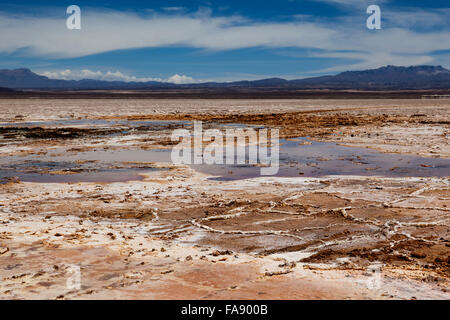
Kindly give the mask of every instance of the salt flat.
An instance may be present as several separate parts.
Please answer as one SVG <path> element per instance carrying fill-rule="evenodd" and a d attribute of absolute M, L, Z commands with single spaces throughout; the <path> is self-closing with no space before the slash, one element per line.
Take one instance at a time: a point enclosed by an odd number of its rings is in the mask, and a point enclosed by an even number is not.
<path fill-rule="evenodd" d="M 99 100 L 0 100 L 0 171 L 3 177 L 0 187 L 0 298 L 86 299 L 91 298 L 212 299 L 331 299 L 449 298 L 449 235 L 450 185 L 449 174 L 434 166 L 445 166 L 449 160 L 450 104 L 447 100 Z M 258 125 L 279 129 L 282 138 L 309 137 L 308 141 L 360 148 L 338 161 L 367 174 L 343 173 L 313 175 L 317 171 L 324 170 L 332 159 L 326 159 L 321 152 L 310 164 L 286 162 L 290 176 L 261 177 L 257 176 L 219 179 L 207 170 L 171 163 L 163 157 L 173 147 L 169 137 L 174 129 L 189 127 L 192 120 L 202 120 L 210 129 L 229 124 Z M 364 157 L 374 150 L 381 154 L 421 158 L 404 176 L 396 175 L 402 164 L 377 169 L 365 167 Z M 81 288 L 69 289 L 66 284 L 71 266 L 80 266 Z M 381 266 L 375 276 L 369 272 L 374 265 Z"/>

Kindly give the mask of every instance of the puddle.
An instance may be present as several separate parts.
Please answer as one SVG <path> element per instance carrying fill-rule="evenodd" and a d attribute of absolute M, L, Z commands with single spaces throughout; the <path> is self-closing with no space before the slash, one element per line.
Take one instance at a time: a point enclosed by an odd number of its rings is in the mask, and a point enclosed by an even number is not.
<path fill-rule="evenodd" d="M 57 183 L 84 182 L 118 182 L 143 180 L 142 172 L 165 170 L 164 168 L 154 168 L 149 162 L 171 162 L 170 153 L 165 150 L 144 150 L 140 149 L 126 150 L 105 150 L 99 145 L 99 150 L 79 151 L 66 148 L 59 148 L 51 150 L 44 155 L 40 154 L 35 154 L 23 156 L 10 156 L 0 157 L 0 182 L 6 183 L 18 179 L 25 182 Z M 0 135 L 0 142 L 4 141 L 6 146 L 10 143 L 16 144 L 18 140 L 24 139 L 21 135 L 29 129 L 55 129 L 62 130 L 71 128 L 92 130 L 86 136 L 93 136 L 105 129 L 108 137 L 125 135 L 134 131 L 150 132 L 154 131 L 159 132 L 181 127 L 191 127 L 193 123 L 186 121 L 167 121 L 161 120 L 139 121 L 117 120 L 70 119 L 66 120 L 28 122 L 20 122 L 0 123 L 0 128 L 4 129 L 5 136 Z M 128 162 L 148 162 L 146 163 L 134 164 Z M 48 138 L 43 135 L 38 135 L 38 138 Z M 19 131 L 19 136 L 13 132 Z M 63 131 L 58 138 L 62 137 Z"/>
<path fill-rule="evenodd" d="M 28 182 L 55 183 L 96 182 L 114 182 L 137 181 L 143 179 L 142 173 L 163 170 L 168 170 L 165 168 L 156 168 L 148 161 L 155 162 L 170 162 L 170 152 L 166 150 L 118 150 L 112 151 L 108 150 L 79 152 L 72 153 L 57 149 L 44 155 L 33 155 L 22 157 L 0 157 L 0 179 L 17 178 L 21 181 Z"/>
<path fill-rule="evenodd" d="M 18 172 L 14 173 L 0 170 L 0 175 L 3 179 L 4 183 L 8 182 L 12 178 L 17 178 L 21 181 L 27 182 L 50 183 L 69 183 L 92 182 L 98 183 L 102 182 L 106 183 L 111 182 L 122 182 L 143 180 L 143 176 L 138 174 L 144 172 L 144 170 L 125 170 L 119 169 L 117 170 L 109 170 L 77 173 L 71 174 L 62 174 L 22 173 Z M 145 172 L 151 171 L 147 169 Z"/>
<path fill-rule="evenodd" d="M 311 141 L 306 138 L 296 138 L 298 139 L 280 140 L 280 167 L 276 177 L 320 177 L 334 175 L 381 176 L 388 177 L 445 177 L 450 176 L 450 159 L 426 158 L 410 155 L 393 154 L 383 153 L 370 149 L 341 146 L 334 143 L 318 142 Z M 260 177 L 260 168 L 250 165 L 214 165 L 210 166 L 202 165 L 193 165 L 194 169 L 203 173 L 216 176 L 210 179 L 221 181 Z"/>
<path fill-rule="evenodd" d="M 280 140 L 280 166 L 277 177 L 320 177 L 332 175 L 348 175 L 394 177 L 446 177 L 450 175 L 450 159 L 426 158 L 410 155 L 388 154 L 369 149 L 340 146 L 334 143 L 314 142 L 304 138 Z M 17 177 L 22 181 L 31 182 L 113 182 L 139 180 L 143 179 L 139 173 L 163 169 L 152 167 L 152 163 L 157 162 L 171 163 L 171 150 L 152 150 L 134 149 L 112 150 L 97 150 L 82 152 L 68 152 L 63 149 L 56 149 L 44 155 L 37 155 L 0 157 L 0 178 Z M 261 168 L 249 165 L 190 165 L 194 170 L 213 176 L 211 180 L 223 181 L 259 177 Z M 70 171 L 70 174 L 52 174 L 52 172 Z"/>

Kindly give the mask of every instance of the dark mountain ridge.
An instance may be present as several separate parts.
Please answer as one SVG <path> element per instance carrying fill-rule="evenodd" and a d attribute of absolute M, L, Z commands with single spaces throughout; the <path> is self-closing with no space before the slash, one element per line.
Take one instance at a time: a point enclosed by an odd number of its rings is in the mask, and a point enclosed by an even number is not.
<path fill-rule="evenodd" d="M 450 89 L 450 71 L 440 66 L 424 66 L 407 67 L 387 66 L 375 69 L 360 71 L 349 71 L 334 75 L 294 80 L 287 80 L 279 78 L 273 78 L 250 81 L 242 81 L 222 83 L 213 82 L 190 84 L 176 84 L 161 82 L 135 82 L 105 81 L 88 79 L 78 80 L 58 80 L 39 75 L 28 69 L 0 70 L 0 87 L 15 89 L 80 90 L 121 90 L 125 89 L 132 90 L 177 89 L 202 89 L 213 88 L 217 89 L 236 88 L 265 88 L 311 90 L 321 89 L 338 90 L 415 90 Z"/>

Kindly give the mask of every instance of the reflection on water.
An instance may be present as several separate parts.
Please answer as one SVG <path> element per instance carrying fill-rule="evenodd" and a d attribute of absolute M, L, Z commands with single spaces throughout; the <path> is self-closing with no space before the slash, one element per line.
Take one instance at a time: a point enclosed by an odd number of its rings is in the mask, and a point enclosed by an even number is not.
<path fill-rule="evenodd" d="M 65 182 L 118 182 L 143 180 L 141 173 L 165 169 L 161 168 L 154 168 L 150 162 L 170 162 L 170 153 L 166 150 L 143 150 L 139 149 L 131 150 L 98 150 L 83 152 L 63 152 L 59 149 L 50 152 L 45 155 L 32 155 L 21 157 L 14 156 L 0 158 L 0 178 L 10 178 L 15 177 L 24 182 L 36 182 L 51 183 L 56 182 L 60 183 Z"/>
<path fill-rule="evenodd" d="M 11 172 L 0 170 L 0 175 L 5 183 L 9 181 L 7 178 L 17 178 L 21 181 L 28 182 L 55 183 L 68 183 L 91 182 L 106 182 L 104 183 L 115 182 L 138 181 L 143 179 L 144 177 L 138 173 L 144 172 L 144 169 L 116 169 L 114 170 L 98 170 L 90 172 L 82 172 L 70 174 L 55 174 L 43 173 L 21 172 Z M 151 171 L 148 168 L 145 172 Z M 156 169 L 150 169 L 155 171 Z"/>
<path fill-rule="evenodd" d="M 350 175 L 396 177 L 445 177 L 450 176 L 450 159 L 426 158 L 409 155 L 405 155 L 381 153 L 370 149 L 339 146 L 334 143 L 314 142 L 304 138 L 280 140 L 280 167 L 277 176 L 284 177 L 321 177 L 331 175 Z M 139 180 L 143 178 L 138 173 L 155 170 L 161 170 L 152 167 L 152 162 L 171 162 L 171 150 L 144 150 L 140 149 L 112 150 L 101 150 L 82 152 L 62 152 L 62 150 L 55 150 L 44 155 L 33 155 L 22 157 L 13 156 L 0 158 L 0 178 L 11 177 L 18 177 L 21 181 L 40 182 L 107 182 Z M 195 170 L 214 176 L 214 180 L 232 180 L 256 177 L 260 176 L 260 168 L 256 166 L 244 165 L 191 165 Z M 62 171 L 70 171 L 70 174 L 54 174 Z"/>
<path fill-rule="evenodd" d="M 284 177 L 320 177 L 332 175 L 350 175 L 396 177 L 445 177 L 450 176 L 450 159 L 426 158 L 410 155 L 380 153 L 376 150 L 341 146 L 334 143 L 318 142 L 310 141 L 306 138 L 296 138 L 298 139 L 280 140 L 280 167 L 277 176 Z M 215 176 L 214 180 L 232 180 L 256 177 L 260 176 L 260 168 L 253 166 L 225 166 L 217 165 L 211 166 L 197 165 L 191 167 L 201 172 Z"/>

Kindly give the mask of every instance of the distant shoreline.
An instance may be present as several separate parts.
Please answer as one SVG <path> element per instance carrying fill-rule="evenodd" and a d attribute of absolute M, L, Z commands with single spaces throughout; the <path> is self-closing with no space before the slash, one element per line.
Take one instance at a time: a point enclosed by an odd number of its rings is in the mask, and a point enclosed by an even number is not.
<path fill-rule="evenodd" d="M 71 91 L 53 90 L 20 90 L 0 92 L 0 99 L 421 99 L 425 96 L 436 95 L 450 95 L 450 90 L 416 90 L 394 91 L 366 91 L 344 90 L 337 91 L 325 90 L 285 90 L 265 88 L 263 89 L 257 88 L 235 89 L 214 89 L 154 90 L 75 90 Z"/>

